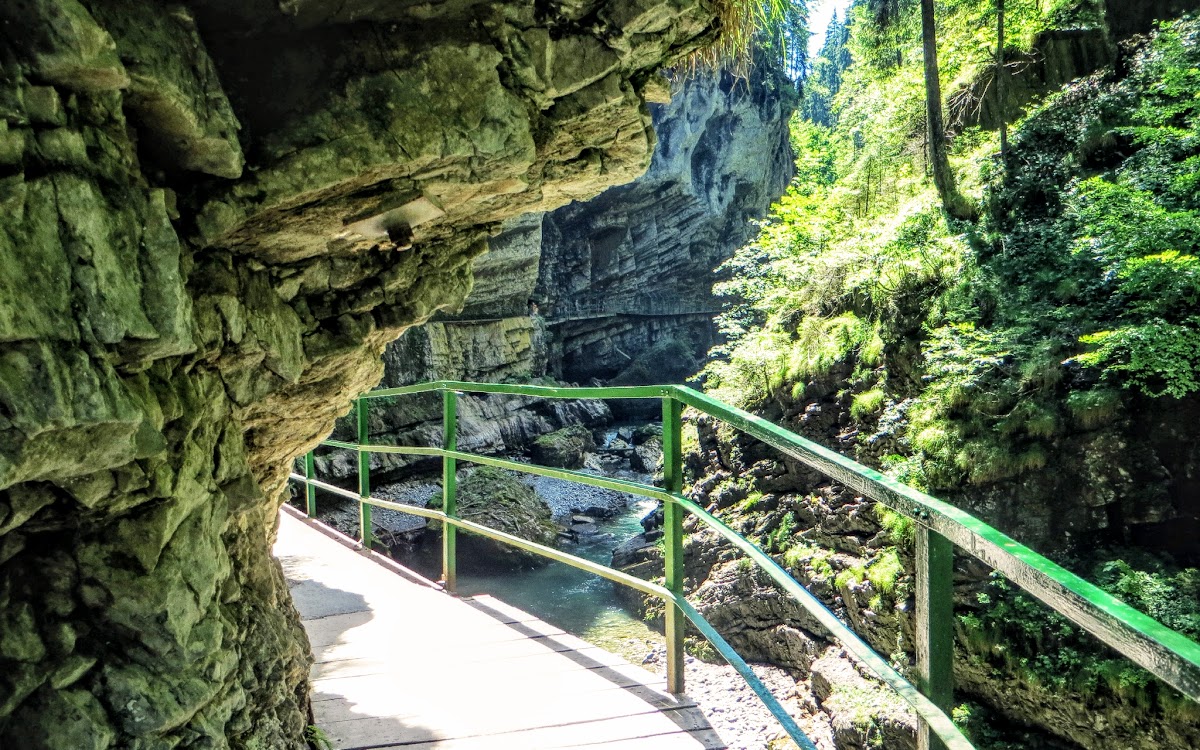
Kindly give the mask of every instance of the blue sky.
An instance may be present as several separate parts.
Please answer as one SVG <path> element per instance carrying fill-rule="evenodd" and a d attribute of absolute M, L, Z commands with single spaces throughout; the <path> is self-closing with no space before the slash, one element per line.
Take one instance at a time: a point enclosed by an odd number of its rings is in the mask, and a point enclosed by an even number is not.
<path fill-rule="evenodd" d="M 850 4 L 852 0 L 809 0 L 809 27 L 812 33 L 809 44 L 809 53 L 812 58 L 816 57 L 824 41 L 826 29 L 836 9 L 840 18 L 844 17 L 846 9 Z"/>

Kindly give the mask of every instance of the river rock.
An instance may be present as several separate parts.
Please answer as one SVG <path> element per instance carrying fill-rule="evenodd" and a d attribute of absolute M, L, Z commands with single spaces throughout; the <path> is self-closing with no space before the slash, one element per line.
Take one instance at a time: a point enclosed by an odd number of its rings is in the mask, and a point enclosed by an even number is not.
<path fill-rule="evenodd" d="M 533 489 L 513 473 L 498 468 L 485 466 L 470 471 L 458 484 L 458 513 L 461 518 L 546 546 L 555 546 L 560 528 L 554 522 L 549 509 Z M 464 569 L 485 572 L 534 568 L 546 564 L 547 558 L 478 535 L 458 534 L 460 566 Z M 440 522 L 430 522 L 429 529 L 440 532 Z"/>
<path fill-rule="evenodd" d="M 531 446 L 531 454 L 534 462 L 547 466 L 574 469 L 584 468 L 585 454 L 595 451 L 596 446 L 590 430 L 578 425 L 574 425 L 537 438 Z"/>

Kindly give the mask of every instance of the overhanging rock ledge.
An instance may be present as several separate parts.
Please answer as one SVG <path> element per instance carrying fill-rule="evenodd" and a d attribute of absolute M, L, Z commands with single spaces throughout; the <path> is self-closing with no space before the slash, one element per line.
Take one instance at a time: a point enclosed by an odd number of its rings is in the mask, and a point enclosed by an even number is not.
<path fill-rule="evenodd" d="M 0 5 L 0 651 L 0 746 L 44 749 L 300 748 L 307 719 L 307 648 L 269 543 L 290 460 L 322 439 L 352 398 L 379 380 L 383 345 L 439 309 L 458 306 L 470 288 L 470 262 L 501 221 L 525 212 L 548 210 L 638 176 L 648 164 L 654 137 L 641 93 L 658 70 L 714 37 L 712 0 L 578 0 L 543 3 L 201 0 L 172 5 L 126 0 L 8 0 Z"/>

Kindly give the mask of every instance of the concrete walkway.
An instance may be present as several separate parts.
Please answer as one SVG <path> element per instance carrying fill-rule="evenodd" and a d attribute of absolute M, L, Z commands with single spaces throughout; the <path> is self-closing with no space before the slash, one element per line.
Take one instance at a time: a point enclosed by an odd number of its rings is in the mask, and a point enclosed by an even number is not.
<path fill-rule="evenodd" d="M 663 679 L 486 595 L 459 599 L 414 576 L 406 578 L 284 512 L 276 549 L 312 644 L 315 660 L 312 676 L 315 722 L 341 750 L 400 748 L 408 750 L 536 750 L 544 748 L 601 748 L 605 750 L 699 750 L 725 747 L 692 701 L 667 695 Z"/>

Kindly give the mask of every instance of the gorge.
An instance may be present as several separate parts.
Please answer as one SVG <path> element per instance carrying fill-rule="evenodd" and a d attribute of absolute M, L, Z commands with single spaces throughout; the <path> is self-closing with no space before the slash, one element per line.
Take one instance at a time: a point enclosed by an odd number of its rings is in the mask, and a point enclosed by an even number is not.
<path fill-rule="evenodd" d="M 112 0 L 18 0 L 0 5 L 0 258 L 0 588 L 0 745 L 27 748 L 300 748 L 307 720 L 307 648 L 269 543 L 290 462 L 328 433 L 352 396 L 378 383 L 385 343 L 442 308 L 458 306 L 470 287 L 470 264 L 498 223 L 530 210 L 548 210 L 637 176 L 647 165 L 654 138 L 642 98 L 657 70 L 716 38 L 715 9 L 707 2 L 586 2 L 558 5 L 459 3 L 194 2 L 173 6 Z"/>
<path fill-rule="evenodd" d="M 1148 371 L 1140 389 L 1097 367 L 1086 336 L 1099 336 L 1131 312 L 1154 309 L 1164 316 L 1152 335 L 1191 336 L 1173 308 L 1154 308 L 1146 289 L 1113 288 L 1081 259 L 1094 246 L 1100 263 L 1118 263 L 1120 243 L 1189 255 L 1195 244 L 1186 162 L 1192 120 L 1175 119 L 1180 145 L 1144 144 L 1146 101 L 1158 79 L 1193 58 L 1189 26 L 1164 35 L 1154 47 L 1143 34 L 1184 7 L 1065 4 L 1054 18 L 1026 16 L 1014 55 L 1027 54 L 1006 89 L 1025 85 L 1002 109 L 1013 130 L 1011 162 L 999 173 L 986 130 L 955 135 L 957 170 L 989 214 L 975 227 L 945 223 L 923 174 L 921 132 L 908 130 L 921 103 L 905 78 L 920 59 L 902 37 L 847 38 L 858 55 L 868 43 L 884 47 L 877 62 L 867 57 L 840 103 L 843 125 L 793 130 L 802 172 L 770 229 L 730 264 L 731 290 L 746 302 L 725 318 L 743 332 L 707 374 L 707 386 L 787 427 L 945 496 L 1187 632 L 1197 610 L 1193 440 L 1194 400 L 1185 384 L 1196 360 L 1183 343 L 1156 365 L 1132 355 Z M 985 747 L 1191 747 L 1197 743 L 1190 706 L 978 566 L 961 561 L 958 572 L 959 716 Z M 700 423 L 691 464 L 691 494 L 758 541 L 884 653 L 911 660 L 911 532 L 898 520 L 787 461 Z M 848 747 L 867 746 L 881 731 L 887 747 L 912 743 L 911 727 L 897 713 L 858 711 L 865 690 L 871 704 L 888 705 L 803 615 L 751 575 L 718 539 L 700 533 L 689 548 L 688 586 L 702 610 L 748 655 L 791 668 Z M 999 124 L 983 64 L 951 57 L 951 105 L 977 98 L 988 128 Z M 1152 211 L 1133 216 L 1101 190 L 1124 179 L 1146 191 L 1135 196 L 1172 211 L 1169 239 L 1156 235 Z M 976 32 L 988 4 L 955 3 L 943 17 L 951 36 Z M 662 574 L 653 542 L 623 561 L 650 578 Z M 597 336 L 598 377 L 620 378 Z M 1097 221 L 1108 210 L 1137 228 L 1122 233 Z M 1172 189 L 1145 169 L 1180 175 Z M 1186 101 L 1194 84 L 1171 89 Z"/>
<path fill-rule="evenodd" d="M 836 25 L 800 87 L 764 58 L 739 73 L 694 68 L 748 5 L 711 0 L 574 0 L 542 3 L 213 0 L 9 0 L 0 6 L 0 630 L 0 748 L 298 749 L 310 745 L 309 649 L 270 545 L 292 462 L 331 434 L 353 438 L 345 416 L 353 398 L 374 387 L 440 379 L 623 384 L 681 382 L 697 375 L 707 391 L 977 514 L 1191 638 L 1200 638 L 1200 451 L 1194 438 L 1200 391 L 1198 161 L 1200 33 L 1193 0 L 943 0 L 937 4 L 950 166 L 973 217 L 956 221 L 933 185 L 919 2 L 859 0 Z M 956 720 L 980 749 L 1186 750 L 1200 746 L 1198 707 L 964 556 L 955 567 Z M 686 492 L 761 546 L 902 671 L 913 665 L 913 524 L 694 414 L 686 431 Z M 814 624 L 713 534 L 689 526 L 686 587 L 693 603 L 749 658 L 783 667 L 790 701 L 821 727 L 822 748 L 915 748 L 914 721 Z M 653 437 L 632 431 L 647 415 L 619 404 L 462 397 L 462 450 L 545 458 L 559 439 L 611 433 L 639 474 L 654 474 Z M 369 434 L 384 443 L 435 445 L 440 439 L 440 403 L 421 397 L 372 411 Z M 662 575 L 662 556 L 652 521 L 617 561 L 647 579 Z M 393 455 L 371 456 L 380 485 L 428 468 Z M 352 484 L 354 457 L 322 451 L 320 475 Z M 604 452 L 577 447 L 579 463 L 611 471 Z M 634 617 L 654 622 L 662 613 L 636 600 Z M 1007 43 L 995 38 L 1000 7 L 1008 12 Z"/>

